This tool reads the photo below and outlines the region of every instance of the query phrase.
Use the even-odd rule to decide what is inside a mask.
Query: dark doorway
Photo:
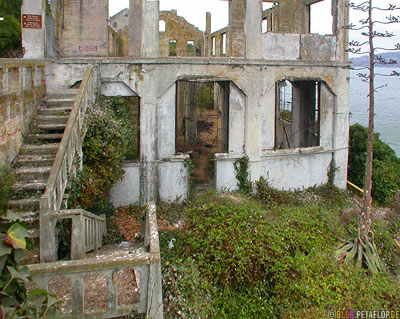
[[[177,82],[176,117],[176,153],[190,154],[191,159],[194,165],[194,169],[191,176],[192,180],[195,184],[202,184],[210,187],[214,186],[215,180],[214,175],[214,161],[216,153],[224,153],[228,152],[228,132],[229,110],[229,81],[198,81],[184,80]]]

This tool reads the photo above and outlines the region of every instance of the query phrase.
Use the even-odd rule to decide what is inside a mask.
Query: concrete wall
[[[44,63],[35,61],[23,60],[2,60],[0,63],[0,164],[8,165],[15,159],[22,144],[24,135],[28,134],[33,117],[35,116],[40,105],[40,99],[43,98],[45,90],[44,77]]]
[[[123,179],[117,183],[117,184],[113,189],[110,194],[110,199],[115,207],[125,206],[133,204],[140,204],[140,163],[134,162],[125,162],[123,166],[125,173]]]
[[[301,34],[279,33],[264,33],[262,36],[262,58],[268,60],[295,60],[318,61],[324,61],[328,62],[335,61],[340,61],[340,58],[338,57],[336,52],[337,48],[337,39],[335,36],[312,34]]]

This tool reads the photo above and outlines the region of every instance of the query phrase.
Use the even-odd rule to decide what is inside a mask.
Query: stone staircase
[[[8,208],[19,214],[21,220],[25,222],[29,225],[29,236],[33,242],[34,246],[38,248],[39,234],[39,204],[40,198],[44,192],[52,165],[57,152],[78,90],[74,89],[64,89],[66,90],[52,91],[48,92],[47,96],[33,121],[30,134],[24,138],[24,143],[21,147],[13,166],[13,173],[15,176],[16,182],[12,187],[13,192],[12,199],[8,201]],[[38,249],[35,249],[33,255],[28,262],[38,262]]]

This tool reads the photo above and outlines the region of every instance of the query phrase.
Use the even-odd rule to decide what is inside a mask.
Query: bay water
[[[396,76],[391,77],[385,76],[376,76],[375,81],[375,88],[381,87],[375,92],[375,132],[380,133],[380,139],[391,146],[396,152],[397,156],[400,156],[400,77]],[[358,123],[364,126],[368,126],[368,117],[369,101],[368,97],[369,91],[369,84],[362,81],[356,74],[366,71],[359,71],[351,70],[350,75],[350,124]],[[390,74],[393,69],[387,68],[376,68],[376,73],[383,74]],[[399,68],[393,70],[400,72]]]

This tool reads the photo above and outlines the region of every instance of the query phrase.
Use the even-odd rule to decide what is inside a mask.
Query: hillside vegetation
[[[334,257],[335,250],[343,239],[354,236],[357,228],[359,210],[355,209],[348,194],[328,185],[299,192],[285,192],[272,189],[263,181],[259,181],[256,194],[248,196],[237,194],[219,194],[211,192],[197,197],[183,205],[159,204],[158,215],[172,226],[160,230],[163,267],[163,285],[165,318],[321,318],[327,315],[327,310],[360,309],[392,309],[400,307],[400,288],[396,277],[399,273],[400,252],[394,240],[399,236],[400,209],[377,211],[373,223],[377,246],[386,267],[386,271],[375,276],[352,264],[339,264]]]

